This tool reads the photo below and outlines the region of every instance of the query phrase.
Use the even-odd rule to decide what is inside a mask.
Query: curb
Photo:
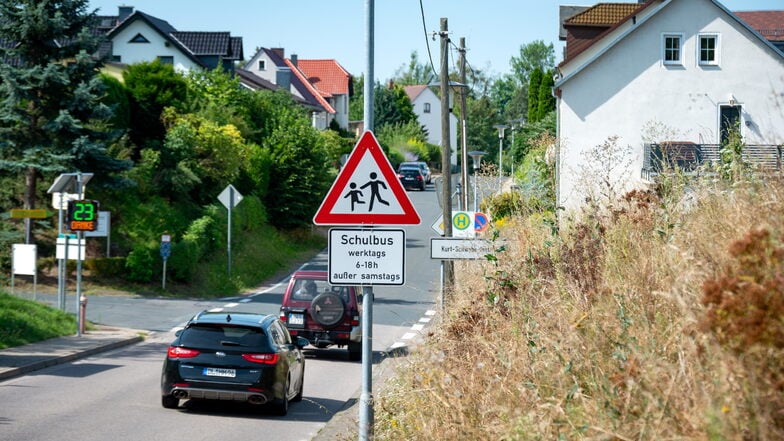
[[[110,342],[90,348],[82,350],[69,354],[53,357],[48,359],[30,363],[25,365],[11,368],[0,371],[0,381],[4,381],[24,375],[28,373],[49,367],[74,361],[94,355],[103,352],[138,343],[145,339],[141,336],[137,336]]]
[[[321,428],[311,441],[344,441],[356,439],[359,433],[359,415],[360,397],[362,391],[360,387],[343,405],[334,415],[325,426]],[[388,348],[374,356],[381,360],[376,362],[373,370],[372,377],[373,385],[376,385],[383,378],[387,378],[394,374],[395,370],[394,366],[388,366],[392,361],[408,355],[411,349],[407,347]],[[376,393],[374,393],[373,400],[376,401]],[[375,420],[375,411],[373,419]]]

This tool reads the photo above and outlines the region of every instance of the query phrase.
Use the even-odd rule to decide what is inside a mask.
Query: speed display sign
[[[99,208],[99,202],[94,200],[70,200],[68,204],[66,224],[69,230],[74,231],[94,231],[98,228]]]

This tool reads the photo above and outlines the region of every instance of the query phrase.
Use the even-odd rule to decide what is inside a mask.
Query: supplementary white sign
[[[85,260],[86,248],[86,240],[82,238],[80,242],[77,238],[74,238],[69,237],[67,241],[68,242],[67,247],[68,260],[77,260],[78,255],[83,262]],[[66,237],[58,237],[56,244],[56,259],[66,259]]]
[[[466,259],[480,259],[489,254],[493,254],[495,251],[494,243],[489,240],[483,239],[442,238],[431,238],[431,258],[441,260]]]
[[[328,263],[329,283],[339,285],[403,285],[405,281],[405,230],[379,229],[356,229],[334,228],[329,230],[329,259]]]
[[[13,244],[12,249],[12,270],[13,270],[12,274],[27,275],[36,275],[37,245],[33,244]]]

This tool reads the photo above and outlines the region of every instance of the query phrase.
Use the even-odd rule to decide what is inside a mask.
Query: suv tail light
[[[360,318],[359,316],[355,311],[352,316],[351,325],[352,326],[359,326],[360,324]]]
[[[242,357],[244,360],[255,363],[265,364],[272,365],[276,364],[279,358],[279,355],[274,353],[257,353],[255,354],[243,354]]]
[[[286,313],[282,310],[281,310],[279,315],[279,319],[280,321],[285,323],[287,321],[287,317]]]
[[[167,356],[172,359],[187,358],[191,358],[195,357],[201,353],[197,350],[181,347],[173,346],[168,347]]]

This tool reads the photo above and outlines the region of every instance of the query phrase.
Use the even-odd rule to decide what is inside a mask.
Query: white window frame
[[[696,52],[696,58],[698,65],[703,66],[718,66],[720,62],[721,44],[720,33],[699,33],[697,39]],[[702,48],[703,38],[710,38],[712,37],[715,43],[714,49],[714,59],[710,61],[702,61]]]
[[[662,64],[666,66],[683,66],[684,33],[666,32],[661,34],[661,56]],[[666,55],[668,50],[667,47],[667,40],[671,38],[678,38],[678,60],[667,60]]]

